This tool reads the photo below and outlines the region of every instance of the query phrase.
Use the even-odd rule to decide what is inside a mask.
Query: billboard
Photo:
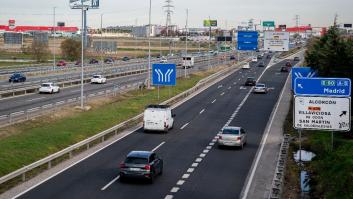
[[[33,42],[38,42],[46,44],[48,44],[48,40],[49,34],[46,32],[34,32],[33,35]]]
[[[262,25],[263,23],[263,27],[275,27],[275,22],[273,21],[263,21]]]
[[[230,36],[217,36],[217,40],[218,42],[227,41],[231,42],[232,41],[232,37]]]
[[[211,20],[207,19],[209,20],[204,20],[203,23],[204,27],[217,27],[217,20]]]
[[[264,33],[264,48],[265,50],[274,51],[288,51],[289,49],[289,32],[271,32],[269,31]]]
[[[116,52],[117,50],[117,42],[115,41],[93,41],[93,49],[97,52],[102,52],[100,51],[107,52]]]
[[[4,44],[8,44],[13,45],[17,44],[22,45],[23,39],[23,37],[22,33],[5,32],[4,35]]]
[[[256,31],[239,31],[238,34],[237,41],[238,45],[237,49],[240,50],[248,50],[253,51],[258,49],[258,32]]]
[[[344,24],[343,27],[346,28],[352,28],[352,24]]]
[[[60,27],[65,27],[65,22],[57,22],[57,26]]]
[[[71,9],[81,9],[82,7],[82,6],[86,8],[94,9],[98,9],[99,7],[99,0],[69,0],[69,4]]]

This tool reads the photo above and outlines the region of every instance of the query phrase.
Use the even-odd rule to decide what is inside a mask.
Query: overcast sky
[[[287,24],[287,26],[294,26],[295,22],[294,18],[297,13],[300,17],[300,25],[304,25],[311,24],[316,27],[332,25],[335,13],[338,14],[339,23],[353,23],[353,0],[247,0],[174,0],[173,5],[175,6],[172,18],[172,23],[176,24],[180,27],[184,27],[186,19],[186,9],[189,8],[189,27],[202,27],[202,21],[210,16],[213,19],[217,19],[220,27],[233,28],[252,18],[258,23],[265,20],[274,20],[276,24]],[[56,17],[57,21],[64,21],[67,26],[80,26],[80,10],[71,10],[69,6],[69,0],[2,0],[0,10],[0,24],[8,24],[8,19],[16,19],[16,25],[44,25],[51,26],[53,22],[53,7],[56,7]],[[118,25],[134,25],[137,20],[137,25],[148,24],[148,16],[149,0],[100,0],[100,10],[88,10],[88,26],[93,27],[100,27],[100,14],[103,13],[103,26]],[[165,24],[166,19],[164,5],[164,0],[152,0],[152,24]]]

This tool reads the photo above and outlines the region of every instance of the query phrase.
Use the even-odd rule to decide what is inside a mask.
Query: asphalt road
[[[176,117],[174,128],[168,134],[150,133],[145,133],[140,129],[72,167],[24,194],[19,198],[135,198],[163,198],[167,197],[182,198],[238,198],[251,165],[270,114],[278,98],[280,91],[284,84],[288,73],[279,73],[280,67],[286,62],[281,62],[266,70],[260,81],[273,88],[267,95],[248,94],[251,88],[242,86],[247,76],[259,77],[264,68],[254,67],[248,70],[239,70],[191,99],[175,109]],[[152,150],[153,148],[164,159],[164,170],[163,175],[158,177],[153,185],[140,181],[130,181],[123,183],[117,181],[108,186],[111,181],[117,177],[119,164],[130,150]],[[248,143],[243,150],[231,149],[219,149],[212,145],[215,137],[220,130],[228,121],[232,125],[244,127],[248,133]],[[236,110],[235,118],[231,118]],[[199,161],[198,166],[193,165]]]
[[[70,99],[80,97],[80,86],[75,86],[61,89],[60,93],[52,94],[37,94],[24,95],[12,98],[6,98],[1,100],[0,107],[0,115],[7,115],[14,112],[23,111],[33,108]],[[94,93],[102,91],[115,89],[126,85],[131,84],[138,82],[145,82],[148,74],[140,74],[136,75],[131,75],[112,79],[108,79],[106,84],[84,84],[84,95],[88,95]],[[209,63],[205,62],[200,63],[196,63],[194,67],[187,70],[188,73],[193,72],[200,70],[207,69]],[[177,76],[184,76],[184,69],[178,69]],[[218,62],[212,61],[211,64],[214,64]]]

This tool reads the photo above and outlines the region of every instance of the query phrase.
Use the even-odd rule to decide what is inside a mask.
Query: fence
[[[16,178],[19,178],[19,181],[26,181],[29,177],[26,175],[29,173],[34,174],[39,172],[32,172],[36,169],[43,170],[43,166],[49,170],[52,166],[53,161],[57,161],[59,159],[62,161],[68,158],[72,158],[75,152],[76,151],[80,151],[88,149],[93,145],[105,141],[107,137],[115,135],[120,131],[128,127],[141,121],[143,116],[142,113],[109,129],[97,134],[78,143],[64,149],[56,153],[15,171],[0,178],[0,186]],[[215,81],[220,78],[224,78],[229,75],[230,75],[233,70],[237,69],[240,64],[230,67],[229,67],[218,72],[208,77],[201,80],[193,87],[181,93],[162,103],[163,104],[172,104],[181,100],[202,88],[207,85]],[[55,104],[50,104],[45,106],[45,110],[49,108],[55,109]],[[22,113],[17,113],[20,115],[26,115],[24,112]],[[38,107],[37,109],[42,109],[43,107]],[[75,101],[73,98],[69,101]],[[134,86],[130,86],[131,90]],[[32,111],[36,111],[36,107]],[[58,102],[61,103],[66,103],[64,102]]]

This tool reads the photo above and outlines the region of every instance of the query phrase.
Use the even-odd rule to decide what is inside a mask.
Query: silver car
[[[242,150],[247,140],[247,135],[244,129],[240,127],[239,127],[227,126],[229,127],[225,127],[219,135],[217,143],[218,143],[218,147],[227,146],[233,146],[240,147]]]

